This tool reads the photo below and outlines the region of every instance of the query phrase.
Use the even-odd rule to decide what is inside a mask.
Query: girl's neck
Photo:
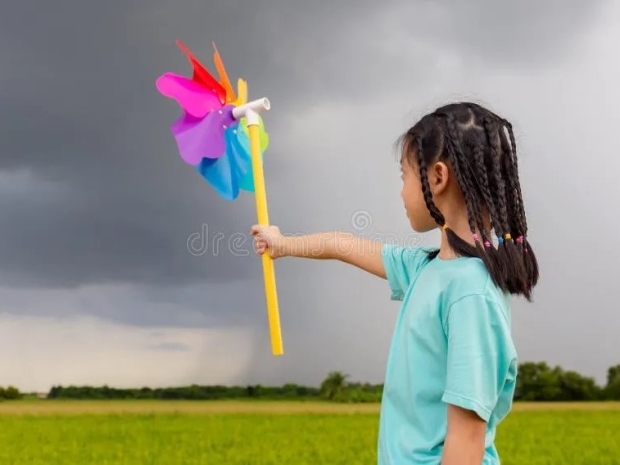
[[[466,215],[446,215],[446,223],[449,229],[465,241],[474,246],[474,241]],[[440,228],[441,234],[439,257],[444,260],[450,260],[458,257],[449,245],[446,232]]]
[[[440,259],[445,260],[450,260],[458,258],[458,255],[453,251],[448,243],[446,232],[443,230],[441,230],[441,237],[439,254],[438,255]]]

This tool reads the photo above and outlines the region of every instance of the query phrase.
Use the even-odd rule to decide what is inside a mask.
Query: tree
[[[615,365],[608,369],[607,379],[607,383],[604,389],[604,397],[609,400],[620,400],[620,365]]]
[[[552,370],[545,362],[527,362],[519,365],[517,380],[517,385],[515,391],[515,399],[527,401],[546,401],[557,400],[561,392],[560,385],[560,379],[561,371],[557,369]]]
[[[560,380],[561,400],[568,401],[583,401],[596,400],[600,398],[601,390],[593,378],[586,377],[574,371],[568,371],[561,373]]]
[[[8,400],[16,400],[21,398],[22,396],[20,392],[16,387],[12,386],[9,386],[5,389],[4,390],[3,397]]]
[[[337,400],[341,398],[344,394],[346,390],[347,386],[346,380],[349,376],[339,371],[334,371],[329,373],[325,380],[321,383],[320,391],[322,396],[330,400]]]
[[[620,379],[620,364],[611,367],[608,369],[607,380],[607,385],[612,385],[615,381]]]

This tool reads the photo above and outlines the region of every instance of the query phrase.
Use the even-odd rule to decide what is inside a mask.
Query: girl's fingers
[[[266,250],[268,246],[266,242],[266,241],[257,238],[254,242],[255,246],[255,249],[258,254],[263,254]]]
[[[251,235],[255,236],[259,234],[263,231],[263,226],[259,225],[253,225],[250,230]]]

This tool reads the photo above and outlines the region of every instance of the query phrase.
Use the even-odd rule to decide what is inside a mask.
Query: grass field
[[[251,402],[65,401],[19,401],[0,403],[0,465],[165,465],[224,464],[228,465],[273,464],[309,465],[376,464],[376,445],[378,405],[345,405],[309,402]],[[509,419],[502,425],[497,440],[503,464],[508,465],[597,465],[620,464],[620,403],[595,403],[591,404],[517,404]]]

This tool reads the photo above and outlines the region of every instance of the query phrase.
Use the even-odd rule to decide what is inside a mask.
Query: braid
[[[491,194],[487,172],[484,161],[484,149],[479,143],[471,147],[472,152],[475,162],[476,169],[473,174],[475,179],[478,179],[480,190],[491,217],[491,230],[494,225],[499,223],[495,206]]]
[[[472,176],[479,181],[479,188],[490,216],[491,224],[491,230],[495,225],[500,223],[497,214],[497,209],[494,201],[492,197],[484,159],[484,150],[481,143],[475,143],[471,148],[475,163],[475,171]],[[485,245],[485,251],[493,263],[493,267],[500,276],[502,280],[506,280],[506,271],[502,263],[498,258],[496,250],[492,246],[489,241]],[[485,236],[485,243],[487,238]]]
[[[522,227],[521,234],[526,235],[527,233],[527,220],[525,214],[524,205],[520,185],[518,167],[518,162],[516,150],[516,143],[511,123],[505,120],[502,120],[508,131],[510,143],[510,149],[511,159],[514,165],[514,167],[511,178],[515,185],[516,192],[516,196],[519,206],[519,217],[522,223]]]
[[[519,253],[528,277],[528,285],[533,286],[538,282],[538,265],[535,255],[527,241],[527,236],[528,230],[523,198],[521,190],[518,169],[518,160],[516,152],[516,144],[512,126],[508,121],[502,120],[508,132],[510,143],[508,150],[510,156],[506,163],[506,176],[510,181],[513,194],[516,213],[515,216],[520,237],[517,247]]]
[[[495,232],[498,238],[503,238],[504,234],[509,233],[507,222],[507,212],[505,190],[505,183],[501,173],[500,160],[501,155],[494,133],[494,126],[490,117],[485,116],[483,120],[484,127],[486,132],[487,138],[491,153],[491,161],[492,167],[491,174],[495,189],[498,195],[498,208],[499,212],[498,221],[495,225]]]
[[[447,134],[445,138],[446,142],[446,149],[454,170],[458,182],[464,195],[468,211],[468,223],[472,234],[476,233],[476,223],[473,212],[475,208],[475,200],[473,197],[473,193],[464,175],[464,171],[462,165],[463,156],[461,151],[458,147],[458,134],[456,126],[456,122],[453,115],[447,115]]]
[[[507,150],[510,156],[509,159],[511,163],[507,165],[508,173],[508,177],[511,182],[511,189],[513,192],[515,204],[515,208],[517,212],[517,216],[519,233],[525,237],[528,231],[527,222],[520,184],[518,168],[518,161],[516,151],[516,144],[512,126],[508,121],[503,120],[503,122],[506,127],[509,137],[510,145]]]
[[[444,226],[445,220],[443,216],[436,207],[433,202],[427,175],[427,168],[422,155],[422,142],[421,138],[417,138],[417,154],[424,199],[427,207],[431,215],[438,225]]]

